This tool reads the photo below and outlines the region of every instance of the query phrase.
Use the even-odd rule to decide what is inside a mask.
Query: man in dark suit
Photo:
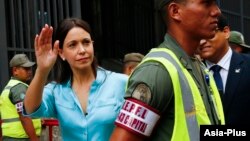
[[[220,90],[223,107],[225,116],[225,120],[226,124],[238,125],[242,124],[246,124],[250,125],[250,112],[248,109],[250,106],[250,74],[249,76],[250,68],[250,56],[242,54],[237,53],[231,49],[228,41],[230,34],[230,29],[227,21],[225,16],[219,17],[218,29],[216,35],[211,39],[201,40],[199,50],[198,49],[199,54],[204,61],[207,67],[214,75],[215,80],[222,79],[222,85],[216,82],[219,92]],[[216,72],[213,68],[218,65],[219,67],[219,72],[216,76]]]

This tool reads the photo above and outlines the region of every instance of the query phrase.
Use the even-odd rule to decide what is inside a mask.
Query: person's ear
[[[18,72],[16,71],[18,71],[18,67],[12,67],[11,71],[12,71],[13,76],[16,76]]]
[[[169,4],[168,9],[170,18],[175,19],[173,20],[181,21],[181,9],[180,4],[172,2],[172,3]]]
[[[65,61],[65,57],[63,53],[63,51],[64,50],[60,49],[58,51],[60,58],[64,61]]]
[[[229,26],[225,26],[223,30],[223,32],[225,36],[226,39],[229,39],[230,35],[230,27]]]

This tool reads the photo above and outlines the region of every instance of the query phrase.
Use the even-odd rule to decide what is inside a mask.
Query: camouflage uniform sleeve
[[[127,98],[132,97],[141,101],[145,103],[151,107],[157,110],[161,113],[165,111],[173,97],[173,88],[171,78],[168,72],[163,65],[158,62],[147,62],[136,68],[136,69],[131,76],[129,80],[125,98]]]

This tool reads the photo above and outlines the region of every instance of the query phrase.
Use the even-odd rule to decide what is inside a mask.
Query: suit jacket
[[[230,63],[229,71],[227,79],[225,92],[222,98],[222,100],[224,111],[226,124],[246,124],[250,125],[250,108],[250,96],[250,56],[249,56],[245,54],[239,54],[235,52],[233,52],[232,57]]]

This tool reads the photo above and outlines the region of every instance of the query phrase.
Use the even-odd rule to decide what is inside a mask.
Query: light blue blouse
[[[114,128],[114,122],[116,118],[123,103],[123,98],[125,94],[125,87],[127,80],[127,76],[123,74],[116,73],[105,70],[102,68],[98,68],[97,72],[97,76],[96,80],[92,84],[88,100],[87,113],[83,113],[80,103],[76,95],[71,87],[70,79],[66,84],[49,83],[49,84],[45,86],[43,93],[43,99],[41,104],[39,108],[33,113],[28,116],[34,117],[53,117],[58,119],[61,131],[63,141],[108,141]],[[28,115],[25,112],[24,110],[24,115]]]

